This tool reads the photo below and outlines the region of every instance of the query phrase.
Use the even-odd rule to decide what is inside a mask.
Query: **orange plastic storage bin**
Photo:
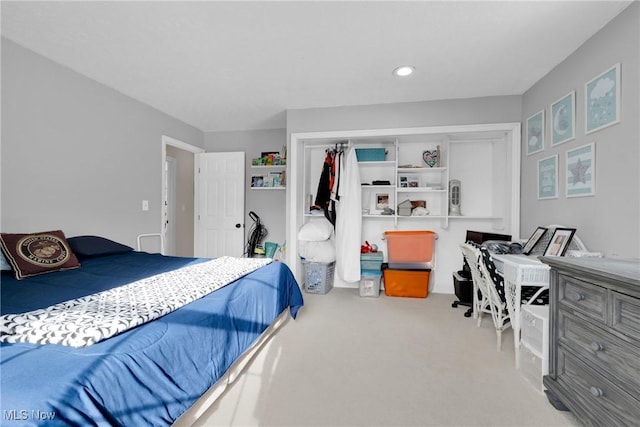
[[[428,294],[430,270],[408,270],[383,268],[385,295],[389,296],[404,297],[426,298]]]
[[[436,233],[428,230],[417,230],[413,231],[385,231],[385,237],[387,242],[388,256],[388,260],[389,264],[408,263],[430,263],[433,258],[433,252],[435,244]]]

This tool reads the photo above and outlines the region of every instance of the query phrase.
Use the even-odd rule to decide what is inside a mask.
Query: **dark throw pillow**
[[[72,251],[80,258],[88,258],[111,255],[119,254],[133,251],[133,248],[116,242],[103,237],[85,235],[87,236],[77,236],[69,238],[68,241]]]

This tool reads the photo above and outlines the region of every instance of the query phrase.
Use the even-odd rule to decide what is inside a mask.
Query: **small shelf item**
[[[440,167],[441,156],[440,147],[438,144],[435,150],[427,150],[423,151],[423,160],[427,166],[432,167],[430,168],[436,167]]]

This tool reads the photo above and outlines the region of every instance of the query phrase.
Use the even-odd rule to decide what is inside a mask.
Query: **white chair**
[[[477,246],[467,243],[461,245],[463,255],[470,267],[473,281],[482,295],[482,299],[474,298],[478,301],[475,310],[478,314],[478,318],[477,327],[481,326],[482,318],[484,313],[490,313],[496,330],[497,342],[497,349],[501,352],[502,344],[502,332],[511,326],[504,296],[501,298],[497,288],[493,281],[486,265],[483,259],[481,251]]]

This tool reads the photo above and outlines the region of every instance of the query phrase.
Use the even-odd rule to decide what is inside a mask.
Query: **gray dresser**
[[[550,265],[550,334],[549,375],[545,376],[543,382],[551,402],[561,402],[584,424],[590,426],[640,426],[640,262],[609,259],[553,257],[540,257],[542,261]]]

